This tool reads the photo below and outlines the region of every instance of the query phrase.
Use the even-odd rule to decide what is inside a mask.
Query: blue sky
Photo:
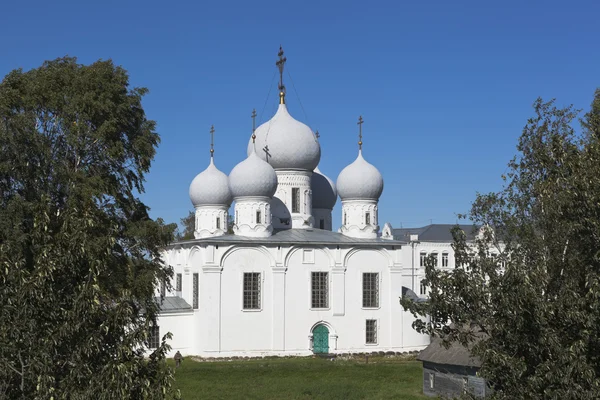
[[[3,3],[0,30],[0,76],[18,67],[35,68],[45,60],[70,55],[85,63],[109,58],[129,71],[132,85],[149,87],[151,93],[143,100],[148,117],[157,121],[162,141],[147,181],[143,199],[151,208],[151,215],[175,223],[192,208],[187,194],[190,181],[208,165],[210,124],[215,124],[216,165],[227,174],[244,156],[251,129],[251,109],[256,108],[262,123],[270,118],[278,105],[274,89],[266,99],[273,79],[277,49],[282,43],[288,60],[288,106],[293,116],[321,132],[322,157],[320,169],[334,180],[344,167],[355,159],[357,152],[357,117],[364,115],[364,156],[384,175],[385,187],[380,203],[380,222],[390,221],[394,227],[456,222],[456,213],[466,213],[477,192],[498,191],[508,160],[514,155],[518,136],[532,112],[531,104],[538,96],[587,110],[596,87],[600,86],[600,60],[598,22],[600,2],[596,1],[311,1],[226,1],[219,2],[143,1],[36,1]],[[334,211],[334,228],[340,225],[340,201]]]

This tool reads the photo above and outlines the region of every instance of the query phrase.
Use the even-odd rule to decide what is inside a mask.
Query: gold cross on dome
[[[257,114],[256,115],[256,111],[257,110],[253,109],[251,117],[252,117],[253,123],[252,131],[254,132],[255,130],[255,121]]]
[[[284,66],[287,59],[284,55],[284,52],[281,45],[278,54],[279,59],[276,62],[276,66],[278,67],[280,76],[279,86],[280,104],[285,104],[285,87],[283,83],[283,76]]]

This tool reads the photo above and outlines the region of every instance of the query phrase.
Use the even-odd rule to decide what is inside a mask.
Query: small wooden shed
[[[445,348],[439,338],[433,338],[429,346],[422,351],[416,359],[423,362],[423,391],[425,395],[434,396],[457,397],[464,393],[470,392],[477,397],[484,398],[489,391],[485,380],[477,375],[482,363],[479,358],[471,355],[467,348],[458,343],[452,343],[449,348]]]

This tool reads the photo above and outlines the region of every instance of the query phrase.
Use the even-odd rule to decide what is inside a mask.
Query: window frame
[[[433,267],[435,268],[439,267],[439,253],[436,251],[434,251],[430,253],[430,256],[433,258],[434,262]]]
[[[427,256],[427,252],[425,251],[420,251],[420,267],[425,267],[426,265]]]
[[[330,293],[329,289],[330,283],[329,284],[330,275],[328,271],[310,271],[310,283],[309,287],[310,293],[309,299],[310,303],[310,310],[326,310],[330,309]],[[321,277],[324,277],[324,280],[318,283],[322,286],[324,281],[324,289],[322,287],[316,288],[315,287],[314,279],[317,274]],[[322,301],[315,301],[315,295],[318,295],[318,293],[322,293],[324,291],[324,306],[320,308]]]
[[[194,310],[199,309],[199,273],[193,273],[192,278],[193,282],[192,283],[192,307]]]
[[[182,290],[182,275],[181,273],[177,273],[176,276],[176,292],[181,292]]]
[[[380,309],[380,274],[377,272],[362,272],[362,309]],[[369,298],[365,297],[366,292],[372,293],[374,290],[375,296],[375,305],[364,305]],[[373,285],[367,289],[365,286],[366,282],[365,277],[367,275],[371,276],[375,275],[374,280],[369,281],[375,284],[373,289]]]
[[[449,267],[449,252],[445,251],[443,252],[442,253],[442,263],[441,261],[442,267],[446,268]]]
[[[261,210],[256,210],[256,214],[255,216],[257,225],[262,223],[262,214]]]
[[[242,274],[242,302],[241,307],[242,311],[247,312],[258,312],[262,311],[263,301],[262,303],[263,285],[263,274],[258,271],[243,271]],[[251,303],[250,306],[252,307],[247,307],[246,300],[246,292],[248,291],[252,292],[256,291],[255,294],[250,293],[250,301],[256,301],[257,303],[253,308]],[[257,288],[247,288],[246,281],[246,276],[253,276],[253,282],[250,282],[250,284],[257,283]]]
[[[379,324],[377,319],[366,319],[365,322],[365,345],[374,346],[374,345],[378,345],[378,336]],[[371,333],[371,340],[373,341],[369,341],[370,337],[369,337]],[[370,324],[370,322],[372,326],[371,328],[373,329],[370,329]]]
[[[419,282],[420,288],[419,292],[421,297],[427,295],[427,286],[424,282],[423,283],[424,279],[423,277]]]
[[[300,213],[300,188],[296,187],[292,187],[291,196],[292,194],[292,208],[291,212],[294,213]]]
[[[148,348],[151,349],[157,349],[160,345],[161,341],[160,334],[160,326],[155,324],[151,324],[150,327],[150,331],[148,339]]]
[[[366,213],[365,211],[365,225],[370,225],[371,223],[371,214],[368,210]]]
[[[221,219],[220,217],[216,217],[216,229],[221,229]]]

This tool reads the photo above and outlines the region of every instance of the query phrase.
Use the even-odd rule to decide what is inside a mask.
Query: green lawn
[[[365,398],[384,399],[426,399],[422,394],[422,368],[420,362],[403,360],[398,358],[370,357],[367,365],[363,359],[329,361],[323,358],[273,358],[210,362],[197,362],[186,358],[181,367],[176,370],[176,383],[181,392],[183,399],[327,399],[361,399]]]

